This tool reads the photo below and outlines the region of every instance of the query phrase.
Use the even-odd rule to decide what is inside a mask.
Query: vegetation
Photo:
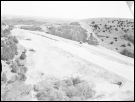
[[[1,21],[10,26],[19,25],[19,24],[28,25],[34,25],[38,26],[43,24],[47,22],[41,21],[40,21],[33,19],[28,20],[30,19],[15,18],[11,18],[13,19],[2,19]]]
[[[125,49],[120,52],[121,54],[129,57],[134,58],[134,53],[126,49]]]
[[[34,86],[34,90],[37,94],[36,95],[37,99],[41,101],[76,101],[80,100],[78,101],[83,101],[93,97],[94,93],[95,93],[87,82],[83,80],[80,80],[80,78],[72,78],[64,80],[59,80],[55,81],[50,79],[48,80],[43,81]]]
[[[37,26],[21,26],[20,30],[21,29],[22,29],[34,31],[43,31],[41,27]]]
[[[73,22],[71,23],[70,24],[70,25],[79,26],[81,25],[77,22]]]
[[[10,28],[6,28],[4,31],[1,27],[1,36],[3,39],[1,41],[1,48],[2,46],[1,51],[1,60],[7,61],[8,60],[12,60],[15,56],[16,55],[18,54],[17,47],[16,43],[17,45],[18,43],[19,42],[15,36],[12,36],[10,32],[11,28],[9,27]]]
[[[4,87],[1,87],[1,101],[30,101],[31,99],[31,94],[32,86],[30,85],[25,85],[24,82],[16,81],[15,82],[8,84]]]
[[[122,37],[124,37],[124,39],[129,41],[130,42],[134,45],[134,37],[135,36],[126,34]]]
[[[28,50],[30,51],[33,52],[37,52],[33,49]]]
[[[24,53],[22,53],[20,57],[21,60],[24,60],[26,58],[26,54]]]
[[[2,73],[1,76],[1,84],[5,84],[7,82],[7,78],[5,73]]]
[[[55,27],[53,26],[48,29],[48,30],[50,34],[62,37],[68,39],[80,42],[80,41],[85,42],[86,42],[87,35],[86,31],[87,32],[86,30],[79,26],[69,25],[65,24],[58,27]]]

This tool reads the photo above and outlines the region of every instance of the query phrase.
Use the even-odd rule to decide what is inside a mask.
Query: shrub
[[[98,42],[93,40],[89,40],[88,43],[88,44],[97,46],[98,44]]]
[[[24,39],[30,41],[32,40],[30,39],[29,37],[28,39]]]
[[[81,83],[81,79],[78,77],[76,78],[74,78],[72,79],[73,83],[74,86],[80,83]]]
[[[24,66],[25,62],[24,60],[20,60],[19,58],[15,58],[17,59],[15,60],[18,66]]]
[[[83,100],[79,97],[77,96],[75,96],[71,98],[71,101],[81,101]]]
[[[113,44],[113,42],[110,42],[110,44]]]
[[[120,52],[121,54],[129,57],[134,58],[134,53],[133,53],[126,49],[125,49]]]
[[[20,73],[25,74],[28,70],[28,68],[24,66],[23,66],[21,67],[20,68]]]
[[[25,54],[27,51],[25,48],[24,50],[25,51],[21,52]]]
[[[130,46],[131,46],[130,42],[129,41],[127,45]]]
[[[126,47],[126,45],[124,44],[119,47]]]
[[[13,42],[18,44],[20,42],[18,40],[14,35]]]
[[[130,41],[134,46],[134,37],[135,36],[126,34],[122,37],[124,37],[124,39]]]
[[[7,82],[7,78],[5,73],[2,73],[1,78],[1,82],[5,84]]]
[[[10,47],[5,46],[5,48],[4,46],[1,50],[1,59],[4,60],[9,60],[13,59],[15,55],[14,50]]]
[[[9,40],[10,41],[7,41],[9,45],[6,45],[6,44],[2,47],[1,52],[1,59],[4,60],[12,60],[15,56],[16,55],[18,54],[17,48],[16,44]]]
[[[95,93],[86,81],[82,80],[81,81],[79,77],[75,78],[71,78],[64,80],[55,80],[55,81],[51,79],[49,80],[51,81],[45,81],[41,82],[34,86],[34,91],[36,91],[36,96],[38,100],[47,101],[57,101],[68,100],[73,101],[71,100],[76,101],[74,100],[79,101],[85,100],[92,97],[93,97],[94,93]]]
[[[1,42],[1,47],[5,47],[6,44],[5,44],[3,40]]]
[[[2,89],[5,91],[2,91],[2,97],[1,95],[2,101],[30,101],[32,97],[31,94],[32,86],[30,85],[25,85],[23,82],[17,81],[14,82],[9,84]]]
[[[77,22],[74,22],[70,23],[70,25],[80,26],[81,25]]]
[[[19,29],[29,30],[34,31],[43,31],[41,27],[35,26],[23,26]]]
[[[10,84],[16,81],[17,81],[17,75],[13,75],[7,83]]]
[[[19,68],[16,63],[11,63],[13,64],[9,67],[13,68],[11,70],[12,73],[18,73],[19,69]]]
[[[33,49],[31,49],[28,51],[35,52],[35,50]]]
[[[10,64],[10,60],[9,59],[6,63],[9,65]]]
[[[17,77],[19,81],[25,81],[27,79],[26,75],[22,73],[18,73],[18,77]]]
[[[39,100],[50,101],[45,98],[47,98],[47,94],[44,93],[46,92],[38,92],[36,95],[37,99]]]
[[[10,35],[11,34],[10,29],[4,29],[6,30],[1,29],[1,37],[6,37]]]
[[[26,54],[24,53],[22,53],[20,57],[21,60],[24,60],[26,58]]]

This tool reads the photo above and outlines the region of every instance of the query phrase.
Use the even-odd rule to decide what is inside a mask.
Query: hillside
[[[121,19],[105,18],[98,18],[100,19],[96,18],[98,19],[93,19],[81,20],[84,22],[88,24],[92,30],[95,35],[96,33],[96,36],[100,39],[100,43],[105,47],[118,52],[126,55],[127,54],[122,52],[125,50],[129,52],[128,53],[132,54],[128,56],[134,58],[134,20],[132,19]]]

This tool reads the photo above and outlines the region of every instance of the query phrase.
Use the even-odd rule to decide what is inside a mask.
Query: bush
[[[35,50],[33,49],[31,49],[28,51],[35,52]]]
[[[6,37],[10,35],[11,34],[10,29],[5,29],[4,31],[1,27],[1,37]]]
[[[18,40],[14,35],[13,42],[18,44],[20,42]]]
[[[2,49],[1,50],[1,59],[4,60],[12,60],[15,56],[16,55],[18,54],[17,47],[15,43],[14,43],[10,40],[6,42],[8,44],[3,45]]]
[[[64,24],[58,27],[56,27],[52,26],[48,28],[48,33],[52,34],[53,35],[59,36],[64,38],[76,41],[79,41],[86,42],[87,35],[86,31],[87,32],[86,30],[79,26],[69,25],[71,24],[67,25],[69,24]]]
[[[5,46],[5,48],[4,46],[1,50],[1,59],[4,60],[10,60],[14,58],[15,54],[14,49],[13,49],[10,47]]]
[[[86,81],[82,80],[81,81],[79,77],[75,78],[71,78],[64,80],[56,80],[50,79],[50,81],[45,81],[41,82],[34,86],[34,91],[36,91],[36,96],[38,100],[47,101],[57,101],[68,100],[73,101],[71,100],[76,101],[74,100],[78,101],[87,100],[88,98],[92,98],[93,97],[95,92],[92,89]]]
[[[78,77],[76,78],[74,78],[72,79],[73,83],[74,86],[80,83],[81,83],[81,79]]]
[[[1,47],[5,47],[6,45],[2,39],[1,43]]]
[[[70,25],[80,26],[81,25],[77,22],[74,22],[70,23]]]
[[[26,54],[24,53],[22,53],[20,57],[21,60],[24,60],[26,58]]]
[[[1,83],[5,84],[7,82],[7,78],[5,73],[2,73],[1,78]]]
[[[30,85],[26,85],[22,82],[18,81],[14,81],[16,82],[11,83],[4,87],[2,93],[1,97],[2,101],[31,101],[32,97],[31,94],[32,86]]]
[[[18,73],[18,77],[17,77],[19,81],[25,81],[27,79],[26,75],[22,73]]]
[[[20,68],[20,73],[25,74],[28,70],[28,68],[24,66],[23,66],[21,67]]]
[[[126,49],[125,49],[120,52],[121,54],[129,57],[134,58],[134,53],[133,53]]]
[[[10,64],[10,60],[9,60],[5,63],[9,65]]]
[[[27,51],[26,49],[25,49],[21,52],[25,54]]]
[[[41,27],[35,26],[23,26],[19,29],[29,30],[34,31],[43,31]]]
[[[124,37],[124,39],[130,41],[134,46],[134,37],[135,36],[126,34],[122,37]]]
[[[9,67],[13,68],[11,70],[12,73],[18,73],[19,69],[19,68],[16,63],[11,63],[13,64]]]
[[[119,47],[126,47],[126,45],[124,44]]]
[[[15,58],[17,59],[15,60],[18,66],[24,66],[25,62],[24,60],[20,60],[19,58]]]
[[[32,40],[30,39],[29,37],[28,39],[24,39],[30,41]]]
[[[13,75],[7,83],[10,84],[16,81],[17,81],[17,75]]]
[[[83,100],[79,97],[77,96],[75,96],[71,98],[71,101],[81,101]]]

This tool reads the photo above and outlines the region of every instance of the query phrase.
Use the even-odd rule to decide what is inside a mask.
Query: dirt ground
[[[18,37],[19,41],[19,43],[27,49],[27,55],[26,66],[28,69],[27,74],[26,72],[27,77],[26,84],[31,84],[33,85],[40,81],[44,80],[44,78],[49,76],[51,77],[55,77],[61,79],[68,77],[74,77],[78,76],[86,80],[90,83],[92,82],[95,84],[95,88],[96,92],[95,98],[92,99],[93,101],[98,100],[134,100],[134,82],[131,80],[126,79],[128,75],[124,78],[119,74],[117,72],[117,75],[112,71],[109,68],[107,71],[106,67],[111,67],[112,69],[113,65],[108,66],[109,64],[113,64],[114,62],[114,68],[116,65],[123,66],[124,71],[126,71],[125,67],[130,68],[129,73],[130,71],[132,75],[133,67],[134,64],[132,59],[128,60],[128,61],[120,59],[117,55],[112,57],[107,57],[107,55],[108,54],[104,55],[102,53],[98,53],[98,51],[91,47],[91,49],[88,48],[87,45],[81,46],[80,52],[82,51],[82,53],[79,53],[78,49],[79,50],[80,46],[75,43],[70,42],[64,42],[63,43],[62,38],[57,37],[57,40],[52,40],[36,34],[31,33],[33,32],[17,29],[17,28],[12,31],[12,33]],[[98,62],[98,57],[96,56],[100,56],[99,58],[103,57],[103,60],[99,59],[101,62],[101,64],[96,63],[96,61]],[[119,82],[119,81],[123,83],[121,87],[113,83]],[[108,60],[108,63],[108,64],[100,66],[102,64],[103,64],[107,63],[102,61],[107,61]],[[81,59],[83,52],[85,56],[86,57],[82,58]],[[85,53],[86,47],[89,52]],[[32,49],[36,51],[32,52],[29,50]],[[56,39],[56,38],[51,35],[51,38]],[[32,40],[25,40],[29,38]],[[90,58],[91,56],[91,61],[88,61]],[[129,78],[133,77],[129,75],[129,77],[127,78]],[[85,59],[87,56],[89,59]],[[91,55],[86,55],[89,53]],[[109,61],[107,58],[110,58]],[[92,60],[95,60],[95,62],[93,61]],[[123,62],[124,64],[121,63]],[[108,52],[109,53],[109,49]]]

